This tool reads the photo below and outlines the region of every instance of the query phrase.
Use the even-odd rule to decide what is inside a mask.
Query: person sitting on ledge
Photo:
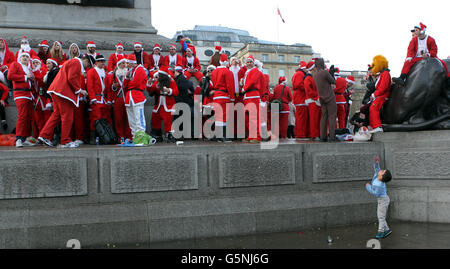
[[[427,28],[424,24],[420,23],[420,26],[414,26],[415,33],[408,47],[407,57],[401,72],[401,76],[397,78],[393,78],[393,82],[401,86],[405,85],[408,74],[413,66],[418,62],[422,60],[430,57],[435,58],[441,61],[446,71],[447,75],[447,81],[450,81],[450,74],[447,67],[445,63],[437,57],[438,47],[437,47],[435,39],[428,35],[426,33]]]

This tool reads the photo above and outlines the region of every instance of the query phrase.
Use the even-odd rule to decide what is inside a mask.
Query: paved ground
[[[294,232],[277,233],[258,235],[221,238],[203,239],[174,242],[160,243],[152,243],[150,249],[366,249],[367,242],[375,237],[377,230],[377,223],[368,224],[337,228],[327,229],[301,230]],[[450,248],[450,224],[431,224],[413,223],[396,222],[390,223],[392,235],[386,239],[380,240],[382,249],[446,249]],[[116,248],[148,248],[144,246],[138,245],[136,246],[113,246]],[[328,236],[332,237],[332,243],[328,244]],[[112,245],[105,247],[112,248]]]

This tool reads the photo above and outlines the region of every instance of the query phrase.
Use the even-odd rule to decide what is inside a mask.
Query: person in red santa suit
[[[378,55],[374,57],[373,63],[374,68],[371,69],[372,74],[375,75],[379,73],[379,75],[375,85],[376,89],[370,98],[371,102],[369,113],[370,125],[371,129],[370,133],[374,134],[376,133],[383,132],[382,123],[380,117],[380,111],[383,106],[388,99],[390,94],[391,86],[391,78],[390,71],[388,68],[388,62],[386,58],[382,55]]]
[[[227,135],[226,129],[228,124],[227,113],[227,103],[233,103],[235,99],[235,93],[234,76],[232,72],[228,69],[229,62],[227,54],[223,53],[220,57],[220,66],[215,69],[211,74],[211,79],[213,87],[213,91],[209,93],[212,97],[214,110],[215,110],[215,127],[216,137],[218,142],[231,142],[231,139]],[[230,129],[233,126],[229,126]]]
[[[149,55],[144,51],[143,44],[140,42],[135,42],[134,47],[134,54],[138,65],[142,65],[147,71],[150,69]]]
[[[33,137],[37,138],[41,129],[43,128],[47,120],[45,112],[46,108],[46,99],[44,95],[44,91],[43,88],[45,88],[44,77],[47,73],[47,69],[45,65],[43,65],[39,57],[32,58],[32,71],[34,75],[35,79],[32,83],[32,93],[35,98],[34,100],[33,119],[32,123],[33,133]]]
[[[175,112],[175,101],[174,96],[178,96],[179,92],[176,82],[169,76],[169,71],[167,66],[163,66],[158,72],[158,79],[149,87],[148,91],[156,96],[156,102],[154,110],[153,108],[152,121],[152,128],[153,132],[157,135],[161,134],[162,122],[164,122],[164,130],[167,143],[175,143],[176,141],[173,135],[174,131],[172,128],[172,120],[173,118],[172,113]],[[157,141],[161,141],[161,137],[157,137]]]
[[[169,54],[164,58],[164,62],[163,65],[168,66],[170,70],[174,72],[176,67],[178,66],[182,66],[183,62],[183,59],[181,55],[177,54],[177,48],[175,44],[171,44],[169,48]]]
[[[273,101],[277,99],[281,99],[282,103],[282,107],[279,113],[279,138],[283,139],[287,137],[287,133],[288,129],[289,121],[290,106],[289,105],[293,100],[291,88],[287,86],[287,78],[283,76],[279,78],[279,84],[274,88],[273,92],[270,96],[270,101]]]
[[[87,53],[86,54],[90,62],[90,65],[94,67],[96,56],[97,58],[96,45],[94,41],[88,41],[86,49],[87,49]]]
[[[338,127],[339,129],[343,129],[347,126],[345,124],[346,122],[346,111],[347,103],[346,99],[344,95],[347,88],[347,82],[345,78],[340,77],[339,73],[340,73],[338,68],[336,68],[335,77],[335,87],[334,91],[336,99],[337,109]]]
[[[67,60],[67,56],[63,51],[62,46],[62,42],[60,41],[55,41],[53,44],[52,48],[50,50],[49,57],[57,60],[59,66],[60,66]]]
[[[38,57],[41,59],[43,63],[46,63],[47,59],[50,58],[49,55],[50,51],[49,48],[49,44],[47,40],[44,40],[39,44]]]
[[[243,104],[243,100],[242,87],[240,82],[244,77],[247,69],[246,66],[241,66],[239,59],[235,57],[230,58],[231,64],[229,68],[229,69],[233,74],[234,82],[234,86],[235,98],[234,103],[235,105],[241,103]],[[234,113],[234,134],[236,139],[241,137],[245,137],[245,129],[239,130],[238,121],[238,114],[236,110]]]
[[[123,52],[124,52],[124,47],[122,43],[118,43],[115,47],[116,48],[116,52],[110,55],[108,62],[107,70],[108,74],[109,72],[113,72],[116,69],[119,59],[125,59],[124,61],[126,62],[125,56]]]
[[[90,123],[91,139],[95,131],[95,122],[100,119],[107,119],[110,125],[113,126],[110,115],[110,106],[108,103],[108,98],[110,95],[109,91],[111,90],[112,85],[111,80],[105,70],[105,59],[102,55],[98,54],[96,60],[94,68],[90,69],[87,73],[87,82],[86,84],[88,93],[89,93],[90,106],[92,110],[90,114]]]
[[[297,70],[292,79],[293,91],[294,91],[293,98],[293,103],[295,107],[295,128],[294,132],[295,134],[295,138],[301,139],[305,139],[309,137],[309,118],[308,105],[306,102],[306,93],[304,84],[304,80],[307,74],[305,70],[307,65],[307,63],[301,60],[300,64],[300,68]]]
[[[200,83],[203,77],[203,74],[199,71],[201,71],[201,67],[200,62],[198,58],[194,56],[192,50],[189,48],[187,48],[186,53],[186,57],[183,58],[183,65],[186,71],[184,73],[187,79],[189,80],[191,76],[194,76],[198,81]]]
[[[16,61],[16,57],[15,57],[13,52],[9,50],[8,45],[5,39],[1,38],[0,39],[0,72],[2,73],[6,71],[11,63],[15,61]]]
[[[159,44],[155,44],[153,50],[153,51],[149,56],[149,73],[150,77],[153,77],[156,72],[157,74],[157,72],[165,62],[165,57],[161,55],[161,47]]]
[[[124,81],[128,71],[127,66],[127,58],[119,56],[119,61],[118,59],[117,65],[113,73],[112,97],[113,107],[114,123],[116,132],[119,140],[118,143],[132,138],[131,130],[128,123],[128,119],[125,104],[125,96]]]
[[[75,107],[73,125],[71,135],[72,140],[75,144],[79,146],[85,143],[88,137],[88,135],[84,133],[89,129],[89,114],[87,109],[88,97],[81,94],[78,95],[79,107]],[[87,75],[85,71],[80,79],[80,85],[81,89],[87,92],[86,87],[87,79]],[[85,70],[89,70],[93,68],[90,65],[90,61],[87,62],[89,63],[85,66]]]
[[[209,64],[209,65],[213,65],[217,67],[220,66],[220,60],[221,54],[225,53],[221,46],[216,46],[215,48],[215,52],[213,56],[212,55]]]
[[[311,72],[315,67],[315,62],[311,60],[307,65],[306,69],[307,73],[304,80],[304,85],[306,94],[306,98],[305,103],[308,104],[309,120],[309,134],[310,138],[314,141],[320,141],[320,130],[321,110],[321,106],[317,89],[315,82],[312,76]]]
[[[30,59],[31,58],[35,56],[38,56],[36,52],[32,49],[31,49],[28,38],[25,36],[24,36],[21,41],[20,49],[17,52],[15,56],[17,60],[18,61],[19,61],[19,57],[24,53],[28,53],[30,55]]]
[[[249,134],[246,140],[242,142],[260,143],[262,139],[260,130],[259,117],[260,104],[261,100],[260,94],[262,86],[261,83],[261,73],[255,65],[255,59],[251,54],[246,60],[247,71],[244,78],[243,83],[244,104],[248,113],[248,126],[246,126],[249,131]]]
[[[404,86],[406,83],[407,77],[412,67],[418,62],[422,60],[430,57],[435,58],[441,61],[444,66],[447,75],[447,79],[450,80],[450,73],[447,66],[444,61],[440,60],[437,56],[438,48],[435,39],[430,36],[426,34],[427,27],[422,23],[420,23],[420,26],[414,26],[415,33],[408,47],[407,56],[405,63],[401,72],[401,76],[397,78],[393,78],[393,82],[399,85]]]
[[[16,125],[16,147],[20,148],[24,146],[34,146],[30,141],[32,122],[33,104],[32,100],[34,99],[32,92],[32,83],[34,80],[34,75],[30,67],[30,55],[24,51],[19,57],[19,62],[13,62],[9,67],[7,79],[13,82],[14,98],[18,111],[18,117]]]
[[[264,141],[268,141],[272,135],[270,134],[271,128],[271,113],[269,104],[270,92],[269,86],[270,82],[270,78],[268,74],[264,74],[263,64],[264,63],[258,60],[255,60],[255,64],[258,69],[260,73],[260,81],[261,79],[260,86],[261,84],[260,91],[260,109],[259,116],[261,120],[261,129],[262,133],[261,133],[264,137]]]
[[[345,126],[346,126],[349,119],[350,108],[352,104],[352,94],[356,93],[355,92],[355,90],[353,88],[355,84],[355,78],[351,75],[346,78],[347,84],[347,88],[344,94],[344,96],[346,100],[346,107]]]
[[[74,109],[79,106],[79,94],[88,95],[86,91],[81,89],[81,78],[86,68],[89,64],[89,58],[85,56],[83,59],[76,58],[69,60],[63,65],[47,92],[52,96],[54,111],[42,130],[38,139],[47,146],[53,147],[53,143],[49,140],[52,138],[55,127],[61,122],[61,148],[76,148],[80,146],[76,143],[72,142],[70,136],[74,118]]]
[[[147,87],[147,76],[146,69],[141,65],[137,65],[137,60],[134,53],[128,56],[127,59],[128,71],[125,77],[124,83],[123,83],[125,91],[125,104],[127,113],[128,121],[132,134],[133,139],[135,138],[137,133],[141,131],[144,132],[146,131],[146,122],[144,110],[144,106],[146,99],[144,92]]]

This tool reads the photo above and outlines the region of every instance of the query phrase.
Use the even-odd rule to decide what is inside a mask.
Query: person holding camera
[[[201,71],[201,67],[199,59],[193,55],[193,51],[189,48],[187,48],[186,51],[186,57],[183,58],[183,65],[186,71],[185,70],[184,74],[188,80],[193,76],[197,79],[199,83],[202,81],[203,75],[200,71]]]

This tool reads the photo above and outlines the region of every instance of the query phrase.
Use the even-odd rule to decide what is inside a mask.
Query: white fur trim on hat
[[[19,58],[20,58],[25,55],[25,56],[29,56],[27,57],[31,58],[30,54],[26,52],[24,52],[20,54]]]
[[[48,58],[50,59],[47,59],[47,63],[48,61],[52,62],[55,66],[58,66],[58,63],[52,59]]]
[[[349,80],[347,77],[346,80],[349,84],[350,83],[355,84],[355,81]]]

